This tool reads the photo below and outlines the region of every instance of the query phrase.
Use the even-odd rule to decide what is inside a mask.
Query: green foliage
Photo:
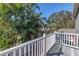
[[[76,20],[72,19],[72,13],[68,11],[62,11],[54,13],[50,16],[49,15],[48,24],[49,29],[50,27],[50,32],[56,31],[57,30],[61,28],[74,28],[75,26],[75,21]]]
[[[38,5],[36,4],[19,4],[21,3],[11,4],[13,3],[9,4],[8,3],[4,4],[2,4],[4,3],[0,4],[0,51],[5,49],[19,44],[35,38],[41,35],[41,34],[40,30],[43,26],[44,28],[44,24],[42,20],[45,18],[41,17],[41,14],[43,13],[36,13],[35,10],[40,9]],[[40,32],[40,35],[37,34],[39,34]]]

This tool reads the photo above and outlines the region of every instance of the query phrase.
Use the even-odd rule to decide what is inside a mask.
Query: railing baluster
[[[65,39],[66,41],[65,37],[65,33],[64,36],[64,45],[65,43]]]
[[[55,41],[57,42],[57,37],[58,39],[56,32],[55,34],[55,38],[56,40]]]
[[[41,40],[41,54],[43,54],[43,40]]]
[[[70,34],[68,34],[69,46],[70,44]]]
[[[67,44],[68,46],[69,42],[68,34],[66,36],[67,40]]]
[[[38,40],[37,43],[37,57],[38,55],[38,50],[39,52],[38,47]]]
[[[8,53],[6,53],[6,56],[8,56]]]
[[[32,57],[33,55],[33,51],[34,53],[33,49],[34,47],[32,42],[31,47],[32,45],[31,49]]]
[[[62,34],[62,42],[64,45],[64,34]]]
[[[61,44],[61,34],[59,34],[60,42]]]
[[[26,56],[27,50],[26,51],[26,46],[24,46],[24,56]]]
[[[79,46],[79,34],[78,36],[78,48]]]
[[[62,33],[60,34],[61,40],[61,45],[62,43]]]
[[[13,56],[16,56],[16,51],[14,49],[13,54]]]
[[[40,48],[41,48],[40,45],[40,40],[39,43],[39,57],[40,55],[40,51],[41,53]]]
[[[36,56],[36,42],[34,42],[34,56]]]
[[[71,38],[71,34],[69,35],[70,39],[70,47],[72,42]]]
[[[75,45],[75,34],[74,36],[74,47]]]
[[[64,36],[64,45],[65,43],[65,39],[66,41],[65,37],[65,33]]]
[[[28,46],[28,56],[30,56],[30,43]]]
[[[41,41],[43,40],[40,40],[40,56],[42,53],[42,42]]]
[[[75,37],[74,36],[75,42],[75,47],[76,45],[76,41],[77,43],[76,39],[76,35],[74,35]]]
[[[67,46],[67,34],[65,34],[66,44]]]
[[[19,56],[21,56],[21,48],[19,48]]]
[[[73,39],[71,34],[71,46],[73,46]]]
[[[44,49],[45,45],[45,42],[43,38],[43,55],[44,53],[45,49],[44,51],[45,47]]]
[[[65,35],[65,45],[66,43],[66,33]]]
[[[78,48],[78,34],[76,37],[76,45]]]

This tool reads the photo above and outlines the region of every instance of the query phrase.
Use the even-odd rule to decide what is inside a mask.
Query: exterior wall
[[[79,33],[79,11],[78,13],[76,21],[76,23],[75,30],[76,28],[76,33]]]

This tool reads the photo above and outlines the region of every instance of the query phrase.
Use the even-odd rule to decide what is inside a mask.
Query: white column
[[[77,17],[76,21],[76,25],[75,30],[76,28],[76,33],[79,33],[79,11]]]

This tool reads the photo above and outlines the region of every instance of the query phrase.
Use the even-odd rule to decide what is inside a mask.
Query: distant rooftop
[[[75,29],[59,29],[58,32],[62,32],[71,33],[75,33]]]

